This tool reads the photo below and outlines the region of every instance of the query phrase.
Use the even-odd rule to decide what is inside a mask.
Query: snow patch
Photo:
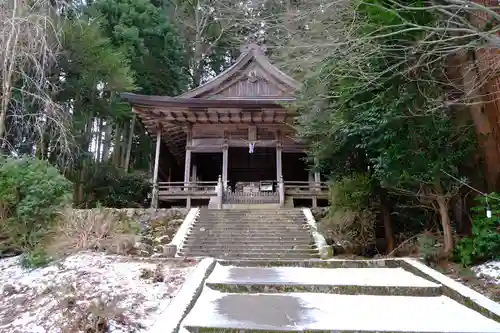
[[[64,325],[79,325],[71,322],[77,318],[87,318],[89,313],[73,313],[79,309],[90,308],[109,319],[109,333],[132,332],[142,332],[151,326],[158,311],[166,306],[184,282],[186,276],[192,269],[194,263],[185,263],[178,261],[155,262],[119,256],[114,256],[97,253],[80,253],[43,268],[31,270],[23,269],[20,265],[20,257],[0,259],[0,332],[21,333],[58,333],[63,331]],[[77,331],[84,329],[79,326]]]
[[[472,269],[476,276],[484,279],[491,283],[498,284],[500,284],[500,261],[491,261],[477,266],[473,268]]]

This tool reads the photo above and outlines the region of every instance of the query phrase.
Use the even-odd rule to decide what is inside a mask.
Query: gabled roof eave
[[[296,91],[301,87],[300,83],[277,68],[272,64],[270,62],[257,45],[250,45],[245,47],[247,48],[238,58],[233,65],[228,68],[213,79],[204,84],[178,96],[180,98],[198,98],[202,95],[210,91],[212,91],[230,79],[235,75],[243,68],[253,60],[254,60],[271,76],[276,80],[291,88]]]

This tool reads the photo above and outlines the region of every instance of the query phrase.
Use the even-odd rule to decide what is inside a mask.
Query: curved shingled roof
[[[278,109],[282,104],[295,101],[294,94],[300,88],[300,84],[271,64],[265,54],[264,48],[255,44],[250,44],[243,47],[241,54],[231,66],[208,82],[176,97],[162,96],[152,96],[128,93],[122,93],[121,97],[130,103],[149,133],[154,133],[156,126],[161,125],[166,136],[166,142],[171,150],[176,156],[182,153],[185,142],[184,127],[183,123],[189,123],[199,118],[198,113],[203,112],[207,115],[211,110],[232,109],[251,110],[271,108]]]

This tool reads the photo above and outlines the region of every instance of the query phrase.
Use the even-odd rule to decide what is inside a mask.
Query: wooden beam
[[[218,115],[214,112],[212,112],[209,110],[208,114],[208,118],[210,123],[218,123],[219,121]]]
[[[231,111],[227,110],[223,110],[222,114],[221,112],[219,118],[221,123],[230,123],[231,121],[229,112]]]

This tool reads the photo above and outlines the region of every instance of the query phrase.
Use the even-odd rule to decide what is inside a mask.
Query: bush
[[[456,245],[454,251],[454,257],[456,261],[459,261],[462,265],[467,266],[493,259],[500,259],[500,234],[498,231],[500,224],[500,196],[494,193],[489,195],[490,199],[488,201],[492,213],[492,217],[488,218],[484,209],[487,205],[486,198],[482,197],[477,198],[478,205],[472,208],[473,213],[472,220],[472,235],[462,239]]]
[[[103,163],[94,165],[85,182],[84,191],[86,195],[85,201],[79,205],[85,208],[95,208],[101,206],[115,208],[133,208],[142,207],[145,199],[151,191],[151,185],[146,174],[141,172],[127,173],[125,171],[110,164]]]
[[[356,174],[350,177],[344,177],[340,181],[332,183],[330,187],[330,209],[327,217],[321,220],[320,225],[321,229],[327,236],[332,238],[333,242],[343,247],[344,251],[356,254],[361,254],[367,249],[374,246],[375,242],[375,234],[374,225],[376,217],[376,212],[375,208],[377,204],[373,194],[374,190],[372,179],[368,174]]]
[[[21,158],[17,159],[0,156],[0,256],[10,253],[30,252],[40,248],[40,243],[54,225],[58,212],[62,207],[71,203],[72,184],[53,167],[48,162],[30,158]],[[33,256],[26,255],[25,262],[44,262],[43,255],[38,249]]]

